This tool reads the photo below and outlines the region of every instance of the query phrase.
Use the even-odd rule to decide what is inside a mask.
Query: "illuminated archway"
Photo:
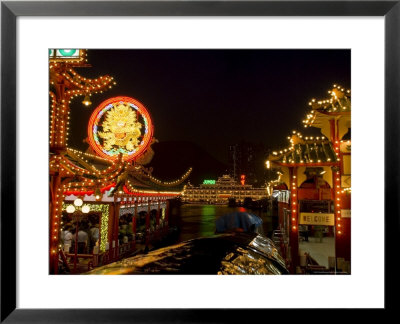
[[[311,177],[303,182],[299,187],[301,189],[314,189],[318,188],[325,189],[329,189],[331,188],[328,182],[326,181],[320,177]]]

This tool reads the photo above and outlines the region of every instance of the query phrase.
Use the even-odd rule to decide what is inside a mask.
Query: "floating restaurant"
[[[326,266],[320,268],[350,273],[351,249],[351,96],[350,91],[334,84],[333,90],[329,91],[330,98],[318,101],[313,98],[309,104],[311,109],[303,122],[305,127],[313,127],[321,130],[322,136],[305,136],[295,130],[289,138],[290,147],[272,153],[266,163],[268,168],[276,170],[279,178],[269,183],[269,189],[277,204],[277,210],[282,237],[282,245],[287,252],[286,257],[290,264],[291,273],[300,272],[306,264],[304,259],[310,247],[309,237],[313,237],[317,242],[332,241],[331,245],[324,252],[323,260]]]
[[[267,197],[266,192],[266,188],[253,188],[253,186],[245,184],[245,175],[242,175],[240,184],[228,175],[224,175],[216,180],[205,180],[198,187],[194,186],[189,183],[185,186],[182,195],[182,201],[188,203],[198,203],[221,204],[228,204],[229,201],[234,199],[237,204],[242,204],[246,198],[250,198],[253,200],[260,200]]]
[[[88,123],[88,140],[92,153],[84,152],[68,147],[70,103],[74,98],[83,96],[83,104],[89,107],[91,95],[105,91],[115,84],[114,79],[109,76],[101,76],[95,79],[88,79],[75,72],[76,67],[88,67],[85,50],[71,49],[52,49],[49,54],[50,88],[50,153],[49,160],[50,182],[49,273],[58,274],[60,261],[73,273],[78,271],[79,260],[87,260],[87,270],[99,265],[111,262],[134,253],[138,243],[147,246],[154,240],[159,240],[168,233],[169,200],[180,195],[185,181],[191,172],[191,168],[177,180],[168,182],[155,178],[152,174],[152,169],[144,166],[151,161],[154,154],[151,146],[154,141],[154,130],[151,117],[144,105],[136,99],[128,97],[115,97],[104,101],[94,110]]]

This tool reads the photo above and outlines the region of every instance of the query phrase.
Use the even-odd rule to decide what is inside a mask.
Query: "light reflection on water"
[[[274,226],[272,217],[268,216],[266,212],[259,210],[252,210],[241,207],[230,207],[222,205],[202,205],[186,204],[181,206],[180,214],[181,214],[179,223],[180,233],[178,241],[180,242],[200,237],[210,236],[215,234],[215,222],[218,217],[236,211],[247,211],[261,217],[263,221],[263,228],[264,232],[268,237],[268,233],[272,232]]]

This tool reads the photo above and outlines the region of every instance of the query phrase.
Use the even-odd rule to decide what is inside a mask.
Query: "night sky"
[[[229,145],[243,141],[263,144],[270,149],[280,149],[288,146],[287,136],[295,129],[305,133],[302,121],[309,109],[308,104],[311,98],[322,99],[328,98],[328,92],[335,83],[350,89],[350,50],[88,50],[88,63],[93,67],[87,68],[77,68],[78,73],[86,77],[93,78],[107,74],[114,77],[117,84],[110,90],[92,96],[93,105],[86,109],[81,103],[82,97],[75,98],[71,104],[71,124],[69,146],[83,151],[89,146],[82,141],[87,137],[87,124],[92,111],[103,101],[112,97],[121,95],[135,98],[144,104],[152,117],[154,128],[154,135],[160,142],[182,140],[196,143],[222,162],[227,163]]]

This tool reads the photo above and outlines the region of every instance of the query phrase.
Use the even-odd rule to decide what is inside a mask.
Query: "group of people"
[[[98,217],[88,217],[80,220],[77,227],[75,222],[70,219],[69,220],[66,214],[63,220],[66,223],[61,234],[61,244],[62,242],[64,252],[71,253],[75,253],[75,242],[77,237],[77,254],[89,254],[93,252],[93,248],[99,243],[99,224]],[[119,244],[127,243],[133,239],[136,233],[133,233],[132,214],[125,214],[120,217],[119,222],[119,236],[118,234]],[[140,212],[136,224],[137,234],[144,234],[146,225],[145,227],[146,212]],[[155,212],[150,219],[150,227],[153,231],[155,228]],[[78,235],[75,234],[78,227]]]
[[[77,254],[85,254],[92,253],[94,246],[99,243],[99,238],[100,232],[99,227],[99,223],[85,219],[78,223],[78,233],[76,233],[77,228],[76,223],[72,222],[65,225],[61,237],[62,245],[63,243],[64,252],[75,253],[75,248],[76,242],[77,240]]]
[[[118,233],[119,244],[127,243],[133,239],[134,235],[136,235],[136,239],[140,239],[144,237],[146,232],[146,211],[140,211],[136,220],[136,233],[133,233],[133,229],[132,224],[133,215],[129,213],[120,216],[119,223],[119,235]],[[154,231],[156,227],[156,211],[152,210],[150,213],[150,222],[149,226],[150,232]]]
[[[133,236],[132,214],[125,214],[120,217],[119,222],[119,235],[118,233],[119,244],[127,243],[132,240]]]

